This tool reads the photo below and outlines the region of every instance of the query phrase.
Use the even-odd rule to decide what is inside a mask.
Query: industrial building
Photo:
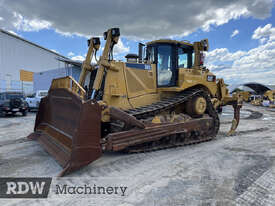
[[[263,95],[266,91],[270,90],[274,90],[275,88],[275,86],[273,85],[266,85],[255,82],[249,82],[247,83],[242,84],[238,85],[233,85],[235,86],[230,89],[232,91],[229,93],[232,93],[238,89],[245,91],[248,91],[255,95]]]
[[[22,90],[26,93],[32,92],[33,88],[32,78],[24,79],[24,74],[28,74],[28,72],[34,73],[38,73],[54,69],[54,70],[68,67],[68,63],[57,60],[59,59],[67,59],[67,58],[53,51],[43,47],[36,44],[4,30],[0,29],[0,92],[9,90],[14,91]],[[22,76],[22,71],[25,72]]]
[[[62,62],[65,63],[66,66],[62,68],[55,69],[51,69],[46,71],[41,72],[37,72],[33,74],[33,89],[34,91],[41,90],[48,90],[50,87],[52,79],[68,76],[72,76],[74,79],[78,80],[80,75],[81,69],[81,63],[76,61],[65,59],[58,59]]]

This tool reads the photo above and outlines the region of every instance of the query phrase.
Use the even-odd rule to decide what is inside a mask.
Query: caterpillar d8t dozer
[[[38,141],[60,164],[64,168],[60,175],[62,176],[89,164],[100,157],[104,151],[144,152],[208,141],[215,137],[219,129],[219,118],[216,111],[224,105],[233,105],[235,114],[229,134],[233,134],[239,123],[240,110],[242,103],[238,96],[230,96],[223,80],[218,78],[203,65],[203,52],[208,50],[208,43],[207,39],[192,44],[186,41],[166,40],[149,41],[146,45],[139,43],[139,54],[128,54],[125,62],[113,60],[113,48],[119,39],[120,33],[119,28],[112,28],[104,33],[105,45],[101,56],[95,65],[91,65],[91,60],[100,47],[100,38],[91,38],[88,42],[89,47],[86,58],[82,65],[82,70],[78,82],[71,77],[66,77],[53,80],[47,97],[41,100],[35,123],[34,132],[28,136]]]

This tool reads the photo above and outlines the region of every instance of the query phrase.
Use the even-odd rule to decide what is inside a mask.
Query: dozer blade
[[[101,126],[101,108],[99,104],[91,100],[84,101],[76,94],[67,89],[58,89],[50,90],[48,96],[42,99],[39,108],[36,118],[34,130],[34,133],[30,134],[29,138],[38,140],[38,141],[57,161],[63,167],[63,171],[58,176],[62,176],[89,164],[101,156],[102,152],[100,144]]]

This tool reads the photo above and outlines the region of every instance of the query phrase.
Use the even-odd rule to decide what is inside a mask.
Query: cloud
[[[85,60],[85,57],[80,55],[75,56],[71,57],[72,60],[77,61],[81,61],[81,62]]]
[[[219,77],[224,78],[226,82],[233,84],[237,84],[254,81],[265,84],[274,84],[275,76],[275,40],[270,40],[265,43],[260,45],[259,46],[248,51],[237,51],[232,53],[226,48],[222,48],[216,49],[210,52],[206,56],[206,63],[207,67],[215,73]]]
[[[226,48],[219,48],[207,53],[206,52],[206,57],[208,62],[213,62],[211,63],[220,62],[230,62],[234,61],[238,59],[246,54],[246,52],[242,51],[238,51],[234,53],[230,53],[228,49]]]
[[[236,31],[235,29],[231,35],[231,39],[232,38],[237,35],[239,34],[239,30],[236,29]]]
[[[120,38],[118,42],[114,47],[114,55],[124,54],[129,52],[130,51],[130,47],[125,47],[122,41],[121,40]]]
[[[28,31],[38,31],[44,29],[49,29],[51,27],[51,23],[47,21],[43,20],[34,19],[30,20],[26,18],[25,19],[22,15],[15,12],[13,12],[13,14],[16,19],[13,23],[13,25],[17,30]]]
[[[66,55],[70,56],[74,56],[75,54],[72,52],[70,52]]]
[[[268,39],[273,40],[275,40],[275,27],[272,27],[272,24],[268,24],[263,27],[261,27],[261,26],[257,28],[254,32],[252,36],[252,39],[259,39],[261,42],[262,43]]]
[[[85,60],[86,54],[84,55],[78,55],[71,57],[72,60],[77,61],[83,62]],[[94,56],[93,57],[91,61],[91,64],[96,64],[97,63]]]
[[[90,36],[101,35],[107,28],[116,27],[120,27],[122,35],[133,38],[139,38],[150,39],[173,36],[181,36],[189,34],[199,29],[207,31],[213,26],[218,26],[224,24],[233,19],[237,19],[241,17],[252,17],[260,19],[267,18],[270,14],[273,5],[272,0],[230,0],[205,0],[202,2],[197,1],[181,0],[168,1],[164,0],[154,0],[150,1],[144,0],[134,1],[130,0],[120,0],[116,1],[110,0],[103,1],[99,0],[87,1],[61,0],[53,2],[49,0],[40,1],[26,0],[15,1],[5,0],[0,0],[0,12],[5,21],[0,21],[0,26],[10,29],[19,28],[17,29],[26,31],[53,28],[58,32],[65,35],[77,35]]]

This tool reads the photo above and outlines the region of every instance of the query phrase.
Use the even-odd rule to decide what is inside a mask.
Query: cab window
[[[184,48],[178,47],[178,68],[191,68],[193,66],[194,62],[194,54],[192,50]]]
[[[171,45],[160,45],[159,44],[158,49],[157,60],[158,58],[157,66],[158,84],[158,86],[165,86],[170,84],[172,77],[172,49]]]
[[[149,62],[154,63],[155,63],[155,48],[150,46],[148,46],[146,50],[146,58]]]

